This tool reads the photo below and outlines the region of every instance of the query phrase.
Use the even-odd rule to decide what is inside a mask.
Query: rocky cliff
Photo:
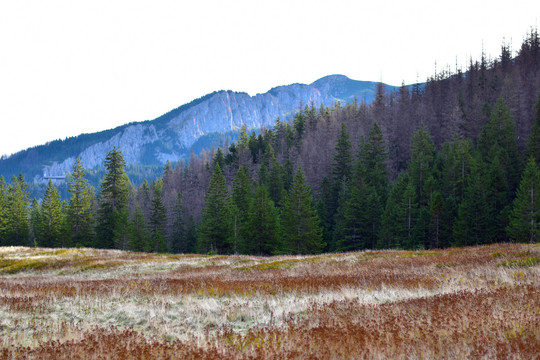
[[[90,169],[102,166],[107,152],[115,146],[121,149],[127,164],[133,165],[138,164],[147,165],[164,163],[168,160],[174,161],[188,157],[194,144],[203,137],[212,134],[229,133],[237,131],[244,125],[249,129],[258,129],[262,127],[271,127],[277,118],[288,119],[301,107],[312,104],[318,107],[322,104],[329,107],[337,101],[349,102],[356,98],[369,102],[373,99],[377,83],[352,80],[342,75],[331,75],[318,80],[311,84],[295,84],[276,87],[263,94],[252,96],[245,93],[229,91],[218,91],[175,109],[154,120],[130,124],[95,134],[88,134],[62,141],[58,141],[23,151],[0,161],[0,173],[9,179],[13,173],[23,172],[28,177],[40,182],[44,173],[51,175],[61,175],[71,171],[75,158],[80,157],[85,167]],[[393,88],[387,86],[385,90],[389,91]]]

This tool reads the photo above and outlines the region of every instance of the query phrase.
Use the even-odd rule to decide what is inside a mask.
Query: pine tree
[[[367,185],[373,187],[383,203],[385,203],[388,195],[388,189],[389,185],[388,178],[388,171],[385,163],[388,157],[388,153],[384,141],[382,132],[377,122],[375,122],[370,130],[366,141],[361,148],[359,154],[359,159],[364,169]]]
[[[27,185],[22,174],[17,177],[13,176],[12,178],[12,182],[8,189],[6,219],[7,217],[6,231],[4,245],[29,245],[29,223],[28,219],[29,207],[29,194],[27,189]]]
[[[278,249],[279,239],[279,217],[273,201],[269,198],[269,193],[265,185],[257,187],[253,198],[250,204],[245,233],[247,240],[244,245],[243,252],[247,254],[266,255],[271,255]]]
[[[352,172],[352,165],[351,144],[349,139],[349,135],[346,128],[346,126],[343,122],[341,125],[341,130],[336,142],[334,160],[331,172],[332,173],[334,182],[338,182],[347,181],[350,179]]]
[[[172,251],[175,253],[187,253],[187,235],[186,226],[184,218],[185,214],[185,207],[183,203],[183,196],[181,192],[178,192],[177,197],[173,211],[174,220],[173,227],[173,231],[171,235],[171,239]]]
[[[93,238],[94,218],[92,208],[93,191],[89,185],[85,176],[85,172],[80,158],[77,158],[73,168],[73,171],[68,181],[68,191],[71,195],[67,212],[69,225],[71,230],[71,238],[74,245],[79,246],[90,246]]]
[[[284,252],[297,254],[320,253],[324,248],[325,244],[322,239],[322,233],[317,212],[314,206],[310,188],[306,182],[304,174],[301,168],[299,167],[294,176],[293,182],[284,202],[281,220],[283,234]]]
[[[371,240],[369,237],[368,232],[372,230],[369,224],[369,219],[367,203],[368,197],[367,185],[363,181],[359,184],[351,184],[342,192],[341,199],[336,215],[336,223],[333,235],[337,251],[350,251],[364,249],[371,247]]]
[[[152,237],[153,249],[154,252],[166,252],[166,247],[164,237],[167,215],[165,206],[164,206],[162,197],[163,183],[161,177],[155,181],[153,188],[153,195],[151,211],[151,215],[149,221],[150,232]]]
[[[535,114],[535,119],[532,128],[528,143],[528,148],[527,153],[528,151],[529,156],[533,156],[538,166],[540,166],[540,93],[539,93],[537,102],[535,106],[536,111]]]
[[[30,214],[30,224],[33,244],[36,246],[40,242],[39,238],[40,234],[41,220],[41,207],[38,201],[34,198],[32,202]]]
[[[458,216],[454,224],[454,241],[453,245],[460,246],[464,246],[484,244],[491,242],[492,238],[493,230],[488,227],[489,223],[490,211],[485,189],[484,176],[481,166],[481,160],[478,158],[473,166],[468,185],[465,191],[464,199],[459,207]]]
[[[147,230],[147,225],[145,220],[144,215],[139,205],[138,204],[132,216],[129,229],[130,231],[130,238],[128,244],[128,249],[132,251],[136,251],[140,252],[145,251],[151,251],[152,249],[150,242],[150,235]]]
[[[420,206],[425,206],[428,200],[424,192],[426,182],[431,174],[434,158],[435,148],[430,135],[423,123],[420,128],[413,134],[411,141],[411,162],[409,167],[409,171],[411,176],[411,180],[415,188],[416,195]]]
[[[508,236],[512,239],[519,242],[527,242],[534,243],[539,241],[540,237],[540,170],[533,155],[531,155],[524,170],[510,216],[509,226],[507,228]]]
[[[125,218],[120,216],[127,205],[129,188],[129,180],[125,172],[125,161],[120,150],[115,147],[107,154],[105,161],[106,173],[101,185],[100,200],[100,207],[98,211],[98,221],[96,229],[96,247],[101,248],[113,248],[115,245],[114,241],[115,232],[124,232],[117,227],[125,226]]]
[[[233,182],[232,197],[231,195],[232,205],[231,211],[233,236],[232,239],[233,252],[237,253],[240,248],[244,248],[244,245],[248,240],[247,236],[245,232],[245,227],[248,219],[250,202],[252,197],[252,179],[251,181],[246,165],[241,165]]]
[[[41,212],[38,242],[38,246],[45,247],[57,247],[61,246],[61,234],[63,222],[63,217],[59,194],[55,186],[53,185],[52,180],[49,179],[45,192],[41,206]]]
[[[415,189],[408,173],[401,173],[396,180],[390,192],[382,218],[377,245],[377,248],[415,248],[417,244],[413,236],[413,232],[418,209]]]
[[[478,142],[478,149],[482,157],[485,162],[491,162],[494,156],[497,155],[506,174],[508,185],[511,191],[515,190],[519,182],[520,160],[517,144],[517,137],[515,123],[503,98],[501,97],[496,102],[491,113],[489,121],[482,129]]]
[[[201,253],[211,253],[225,254],[233,252],[231,241],[233,237],[233,230],[231,220],[231,207],[227,187],[219,164],[216,164],[214,170],[205,199],[205,205],[203,210],[202,217],[198,232],[198,248]]]

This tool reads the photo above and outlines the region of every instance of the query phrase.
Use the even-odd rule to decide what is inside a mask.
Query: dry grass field
[[[0,248],[0,359],[85,359],[89,358],[112,359],[330,359],[450,359],[459,358],[535,359],[540,353],[540,245],[498,244],[487,246],[428,251],[374,251],[312,256],[284,256],[267,258],[246,256],[163,255],[87,249],[66,249]]]

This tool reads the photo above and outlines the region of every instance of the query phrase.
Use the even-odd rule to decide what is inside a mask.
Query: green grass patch
[[[525,258],[509,260],[499,263],[498,266],[507,267],[507,268],[520,267],[530,267],[538,265],[540,262],[540,257],[535,256],[531,256],[529,257],[525,257]]]

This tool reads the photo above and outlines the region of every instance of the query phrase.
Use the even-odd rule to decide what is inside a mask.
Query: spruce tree
[[[515,191],[519,182],[520,160],[517,144],[517,137],[515,123],[510,113],[509,109],[506,105],[504,100],[501,96],[496,102],[490,115],[488,123],[484,125],[478,140],[478,149],[484,161],[488,163],[492,161],[494,156],[497,155],[506,174],[508,185],[511,191]]]
[[[43,247],[57,247],[61,246],[61,239],[63,220],[63,216],[59,194],[55,186],[53,185],[52,180],[49,179],[45,192],[41,206],[41,211],[38,241],[38,246]]]
[[[532,128],[528,143],[528,148],[527,153],[535,159],[536,163],[540,166],[540,93],[539,93],[537,102],[535,106],[535,119]]]
[[[115,244],[114,240],[115,232],[120,233],[124,231],[118,227],[125,226],[125,217],[121,216],[128,203],[129,181],[124,169],[126,163],[120,150],[115,147],[107,154],[105,161],[106,173],[101,184],[100,201],[100,207],[98,211],[98,218],[96,230],[96,240],[95,245],[99,248],[114,248]]]
[[[322,232],[316,209],[314,205],[310,187],[306,182],[304,174],[300,166],[294,176],[293,182],[284,202],[281,219],[284,250],[285,253],[301,254],[320,253],[324,248],[325,244],[322,239]]]
[[[413,134],[411,141],[411,162],[409,168],[412,183],[415,188],[416,195],[420,206],[426,206],[428,201],[424,190],[427,181],[431,173],[435,154],[435,148],[429,132],[422,122],[421,127]]]
[[[69,223],[72,241],[75,246],[90,246],[93,238],[94,218],[92,208],[93,191],[85,177],[85,172],[80,158],[77,158],[71,175],[68,180],[68,191],[71,195],[67,212],[68,216],[67,218]]]
[[[187,245],[187,237],[186,226],[184,218],[185,214],[185,207],[183,203],[183,196],[181,192],[178,192],[176,201],[173,210],[173,230],[171,236],[171,245],[173,253],[184,253],[188,252]]]
[[[388,171],[386,166],[386,162],[388,155],[384,141],[382,132],[377,122],[374,123],[370,130],[366,141],[360,149],[359,155],[359,159],[365,171],[366,182],[369,186],[373,187],[383,203],[385,203],[388,195],[388,189],[389,185],[388,178]]]
[[[481,159],[476,159],[471,173],[467,188],[465,190],[464,198],[459,207],[458,216],[454,224],[453,232],[454,236],[454,243],[451,245],[462,246],[466,246],[490,243],[493,237],[493,229],[489,229],[489,222],[491,213],[486,195],[486,188],[484,180],[485,176],[482,170],[482,164]]]
[[[252,195],[252,181],[250,177],[246,165],[241,165],[233,182],[232,197],[231,195],[232,206],[231,211],[233,235],[232,240],[233,252],[237,253],[240,248],[244,248],[244,245],[248,240],[245,230],[246,225],[249,213],[249,208]]]
[[[132,216],[129,229],[130,231],[130,236],[128,244],[128,249],[132,251],[136,251],[140,252],[147,251],[151,251],[152,249],[150,242],[150,235],[147,230],[147,225],[145,220],[144,215],[139,205],[138,204]]]
[[[531,154],[528,161],[520,182],[516,197],[514,201],[507,230],[508,235],[513,241],[534,243],[539,241],[540,237],[540,170],[535,159]]]
[[[390,248],[403,248],[409,243],[409,239],[412,235],[412,230],[414,217],[417,206],[416,201],[416,195],[407,172],[400,174],[395,181],[389,194],[384,212],[381,219],[381,224],[377,244],[377,248],[383,249]]]
[[[6,231],[4,245],[29,245],[29,223],[28,219],[29,207],[30,204],[29,199],[28,187],[21,173],[18,177],[14,176],[12,178],[12,182],[8,189],[6,219],[7,217]]]
[[[198,248],[201,253],[210,253],[227,254],[233,251],[232,243],[233,233],[233,229],[231,219],[231,206],[229,196],[224,177],[219,164],[216,164],[213,172],[205,199],[205,204],[203,209],[201,222],[198,231]]]
[[[149,226],[152,239],[153,248],[151,249],[155,252],[167,252],[164,235],[167,219],[166,207],[164,206],[162,197],[163,183],[161,177],[153,183],[153,194],[150,219],[149,220]]]
[[[267,188],[264,186],[258,186],[249,207],[249,211],[245,231],[247,240],[244,244],[243,252],[247,254],[266,255],[272,255],[278,249],[279,241],[279,219],[278,214],[273,202],[270,198]]]
[[[349,135],[346,128],[346,126],[343,122],[341,125],[341,130],[338,136],[335,148],[335,152],[333,164],[331,172],[332,173],[334,182],[338,182],[347,181],[350,179],[352,172],[352,163],[351,144],[349,139]]]

